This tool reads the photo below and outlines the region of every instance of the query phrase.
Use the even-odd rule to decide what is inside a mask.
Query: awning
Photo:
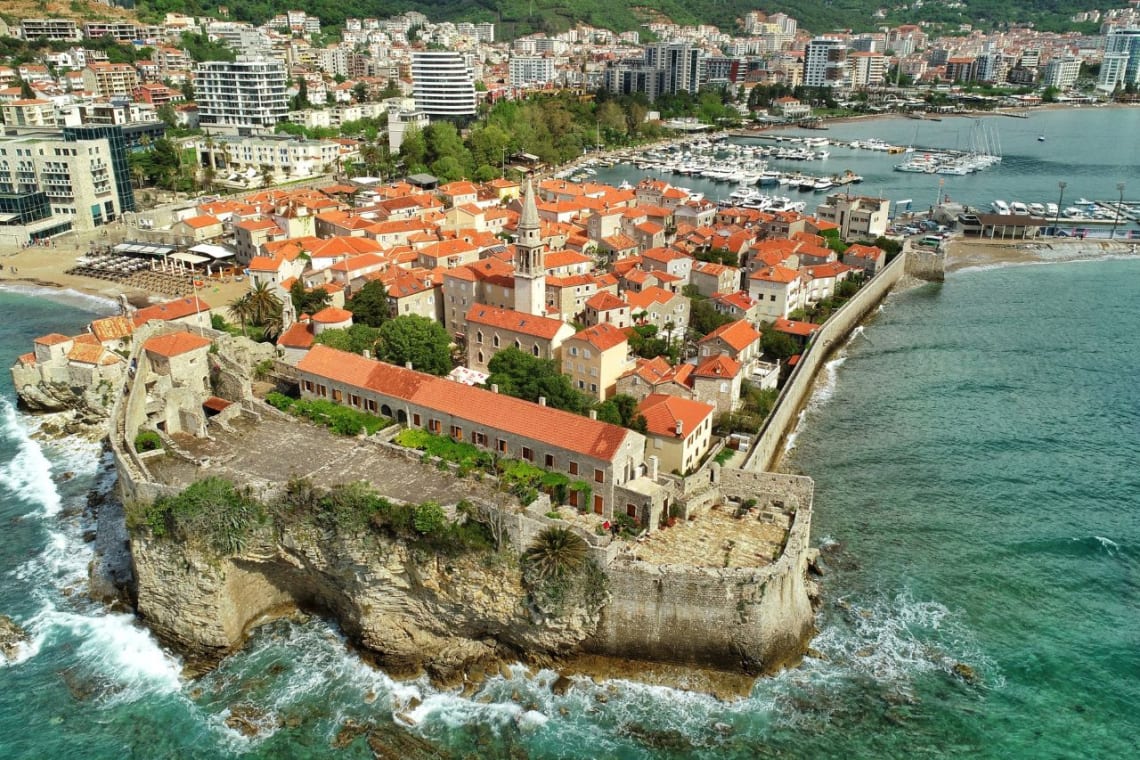
[[[210,262],[213,260],[207,256],[202,256],[187,252],[179,252],[169,256],[170,259],[180,261],[192,265],[197,265]]]
[[[235,256],[235,252],[223,246],[208,244],[200,244],[187,249],[192,253],[203,255],[215,259],[231,258]]]
[[[174,246],[128,242],[116,244],[112,250],[116,253],[124,254],[156,256],[163,257],[168,256],[177,250]]]

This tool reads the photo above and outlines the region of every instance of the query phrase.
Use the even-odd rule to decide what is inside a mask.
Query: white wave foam
[[[1000,676],[993,674],[992,662],[982,653],[973,636],[946,606],[936,601],[916,601],[906,591],[892,598],[880,597],[865,603],[838,601],[843,613],[843,621],[833,621],[813,640],[813,647],[823,653],[832,666],[873,678],[882,683],[904,687],[914,675],[937,670],[951,673],[958,662],[967,664],[992,684],[1001,683]]]
[[[78,640],[76,651],[77,658],[84,668],[89,668],[109,684],[110,702],[127,703],[152,695],[177,693],[181,688],[180,663],[161,648],[155,639],[128,614],[83,614],[59,610],[49,606],[29,621],[28,628],[33,633],[37,650],[53,645],[63,637]]]
[[[75,307],[98,315],[110,315],[118,312],[118,303],[112,298],[90,294],[68,288],[56,288],[52,287],[26,284],[2,283],[0,289],[24,295],[40,297]]]
[[[1021,261],[1008,261],[971,265],[951,270],[948,275],[972,273],[1031,266],[1044,266],[1062,264],[1079,264],[1123,260],[1136,261],[1140,260],[1140,255],[1124,253],[1099,253],[1091,251],[1072,254],[1062,254],[1058,256]]]
[[[0,468],[0,485],[10,491],[24,502],[41,506],[44,516],[53,516],[60,511],[62,504],[60,495],[52,478],[52,465],[41,447],[31,436],[28,430],[21,422],[13,405],[6,399],[0,397],[0,434],[16,444],[17,451],[14,457]]]
[[[1120,545],[1116,542],[1109,538],[1097,535],[1092,536],[1110,556],[1114,556],[1120,552]]]

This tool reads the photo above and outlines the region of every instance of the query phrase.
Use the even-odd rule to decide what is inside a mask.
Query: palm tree
[[[568,529],[557,527],[549,527],[541,532],[524,553],[522,559],[527,574],[537,580],[547,580],[553,578],[563,577],[580,569],[585,565],[588,554],[587,544],[582,537]]]
[[[258,282],[243,298],[249,299],[252,309],[252,323],[262,326],[267,320],[275,315],[280,318],[283,305],[281,299],[271,290],[265,282]]]
[[[247,321],[252,322],[255,316],[255,308],[250,293],[246,293],[231,303],[228,308],[229,315],[240,323],[244,337],[246,334],[246,325]]]

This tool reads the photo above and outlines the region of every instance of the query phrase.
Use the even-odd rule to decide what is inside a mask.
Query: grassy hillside
[[[561,31],[579,21],[620,31],[634,29],[647,21],[667,18],[682,24],[712,23],[727,31],[738,29],[738,20],[747,12],[761,7],[768,12],[782,11],[797,18],[803,28],[816,32],[848,28],[858,31],[872,30],[881,25],[926,20],[950,24],[971,23],[978,29],[1010,23],[1033,22],[1041,28],[1063,28],[1071,13],[1096,6],[1096,0],[1028,0],[1019,4],[1003,0],[968,0],[965,8],[949,8],[943,3],[927,3],[917,10],[895,11],[885,20],[872,18],[875,10],[886,5],[879,0],[770,0],[761,4],[753,0],[638,0],[630,4],[605,0],[295,0],[287,7],[298,7],[320,17],[327,26],[340,26],[347,17],[387,17],[409,10],[419,10],[434,20],[491,21],[497,24],[496,38],[508,39],[534,31]],[[138,0],[137,9],[142,17],[156,17],[168,11],[199,14],[216,13],[217,0]],[[286,7],[272,0],[227,0],[232,18],[260,23]]]

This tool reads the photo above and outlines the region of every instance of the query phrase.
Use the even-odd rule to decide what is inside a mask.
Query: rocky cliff
[[[148,531],[136,531],[132,546],[137,584],[137,611],[159,638],[183,654],[192,673],[209,667],[223,656],[241,646],[249,630],[257,624],[301,609],[334,618],[352,641],[377,656],[386,668],[398,674],[424,670],[444,683],[460,680],[464,673],[477,673],[501,658],[543,661],[574,648],[598,627],[598,607],[584,602],[566,605],[557,617],[544,615],[530,605],[517,565],[509,555],[486,552],[449,557],[430,554],[405,540],[369,534],[351,536],[299,522],[281,531],[264,531],[238,553],[222,557],[188,543],[155,537]]]

